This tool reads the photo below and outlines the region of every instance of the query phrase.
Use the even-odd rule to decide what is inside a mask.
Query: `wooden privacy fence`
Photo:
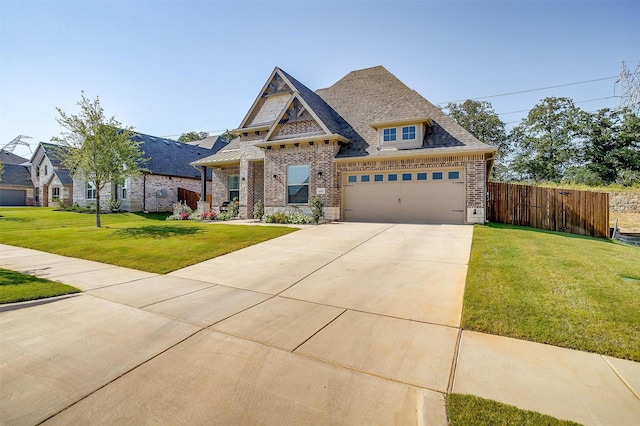
[[[185,202],[192,210],[196,210],[198,202],[200,199],[200,193],[183,188],[178,188],[178,202]],[[206,195],[206,200],[209,204],[210,208],[211,206],[212,198],[210,193]]]
[[[519,225],[548,230],[605,238],[609,238],[609,202],[608,193],[537,187],[525,185],[489,182],[487,200],[487,220],[500,223]]]

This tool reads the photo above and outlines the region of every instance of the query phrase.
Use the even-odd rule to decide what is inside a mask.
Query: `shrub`
[[[266,216],[265,221],[267,223],[275,223],[284,224],[288,223],[287,220],[287,214],[284,212],[277,212]]]
[[[121,201],[113,198],[111,198],[108,203],[108,207],[110,211],[112,211],[116,212],[120,210],[121,205]]]
[[[287,223],[294,224],[309,224],[313,222],[313,218],[309,216],[299,213],[293,213],[288,215],[287,216]]]
[[[202,212],[199,217],[201,221],[202,220],[215,220],[216,218],[216,212],[212,211],[205,211],[207,212]]]
[[[221,212],[221,213],[216,215],[214,219],[218,221],[226,221],[232,219],[233,217],[230,212]]]
[[[324,205],[322,201],[317,197],[315,197],[310,200],[309,205],[311,212],[311,216],[313,223],[318,224],[321,219],[323,219],[323,209]]]
[[[182,202],[175,205],[173,211],[172,215],[168,216],[166,220],[186,220],[190,218],[193,213],[193,211],[186,203]]]
[[[237,217],[239,213],[239,202],[237,197],[234,197],[231,203],[229,203],[228,210],[228,212],[231,216],[233,218]]]
[[[265,223],[290,224],[307,224],[311,223],[313,219],[306,215],[299,213],[294,213],[288,214],[285,212],[275,212],[265,217]]]
[[[264,215],[264,204],[263,200],[258,200],[258,202],[254,204],[253,217],[261,220],[263,220],[262,219]]]

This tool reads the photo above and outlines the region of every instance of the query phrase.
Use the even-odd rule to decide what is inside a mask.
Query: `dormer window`
[[[412,126],[406,126],[402,127],[402,140],[404,141],[415,140],[416,138],[416,126],[414,125]]]
[[[379,145],[381,149],[413,149],[421,147],[427,126],[432,126],[431,120],[426,117],[417,117],[405,119],[372,123],[370,126],[377,130],[379,137]]]
[[[383,131],[383,141],[386,142],[394,142],[397,140],[396,137],[396,128],[385,128]]]

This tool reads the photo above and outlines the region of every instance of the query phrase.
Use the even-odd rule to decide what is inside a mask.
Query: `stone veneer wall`
[[[401,170],[437,168],[464,168],[466,191],[466,205],[467,211],[465,218],[465,223],[483,223],[485,218],[486,198],[486,169],[483,155],[476,155],[464,156],[457,155],[453,156],[431,157],[373,159],[366,161],[336,162],[336,182],[342,182],[342,172]],[[339,199],[341,196],[341,188],[336,194]]]
[[[197,179],[149,174],[145,176],[140,176],[130,179],[128,202],[123,200],[123,210],[128,203],[129,211],[169,212],[173,211],[174,206],[178,203],[178,188],[183,188],[197,192],[201,192],[201,180]],[[157,197],[157,206],[156,203],[156,192],[166,189],[167,197]],[[210,192],[211,184],[207,181],[207,192]]]
[[[86,180],[78,177],[73,177],[73,202],[81,206],[85,207],[92,203],[95,204],[96,200],[94,199],[86,199]],[[102,209],[106,209],[109,201],[111,197],[111,185],[106,185],[100,192],[100,203]]]
[[[60,198],[65,205],[70,206],[73,202],[73,190],[72,186],[64,186],[57,176],[55,176],[49,185],[45,185],[42,189],[47,191],[47,198],[49,207],[58,207],[59,205],[58,200],[54,200],[53,195],[53,188],[60,188]]]
[[[622,213],[640,213],[640,192],[609,192],[609,204],[611,212]]]
[[[127,199],[122,199],[121,209],[126,211],[137,212],[143,211],[156,212],[172,212],[174,206],[178,201],[178,188],[183,188],[200,193],[201,187],[201,181],[197,179],[170,176],[154,175],[150,174],[145,176],[138,176],[129,178],[128,195]],[[84,207],[95,200],[86,200],[86,181],[79,179],[74,179],[73,194],[73,201]],[[101,205],[104,210],[107,207],[112,195],[112,185],[108,184],[100,193]],[[156,192],[166,188],[167,197],[158,197],[158,202],[156,206]],[[210,193],[211,183],[207,181],[207,191]]]

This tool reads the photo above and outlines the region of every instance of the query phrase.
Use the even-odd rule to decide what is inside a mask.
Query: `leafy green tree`
[[[577,143],[577,137],[579,133],[580,123],[584,113],[574,105],[573,101],[569,98],[548,97],[544,99],[533,108],[518,126],[514,127],[509,136],[514,148],[514,159],[510,166],[524,178],[530,178],[537,182],[545,181],[554,182],[560,182],[568,168],[580,164],[579,151]]]
[[[234,135],[227,129],[225,132],[220,135],[221,138],[228,142],[231,142],[235,137],[235,135]]]
[[[198,141],[206,138],[209,136],[208,132],[203,131],[199,132],[193,131],[189,131],[191,132],[182,133],[178,139],[177,140],[178,142],[182,142],[184,143],[194,141]]]
[[[59,142],[65,149],[59,149],[63,164],[71,171],[72,176],[78,175],[94,184],[96,189],[96,227],[101,227],[100,214],[100,192],[108,184],[121,181],[128,177],[133,176],[139,173],[139,166],[143,161],[143,153],[140,149],[140,144],[132,140],[133,127],[125,127],[113,117],[107,118],[97,96],[95,100],[87,99],[82,91],[81,99],[78,103],[80,110],[79,114],[75,115],[66,114],[61,108],[56,108],[60,116],[57,121],[65,129],[59,137],[53,137],[52,141]]]
[[[445,108],[449,116],[479,140],[497,148],[498,152],[494,169],[494,176],[499,177],[505,174],[505,166],[504,161],[510,150],[504,123],[499,117],[493,108],[490,102],[470,100],[467,100],[462,103],[448,103]]]
[[[580,132],[584,140],[584,152],[583,157],[586,163],[586,168],[597,176],[603,183],[608,184],[616,182],[623,183],[624,177],[633,172],[640,172],[640,118],[628,109],[616,110],[606,108],[594,113],[585,115]]]

